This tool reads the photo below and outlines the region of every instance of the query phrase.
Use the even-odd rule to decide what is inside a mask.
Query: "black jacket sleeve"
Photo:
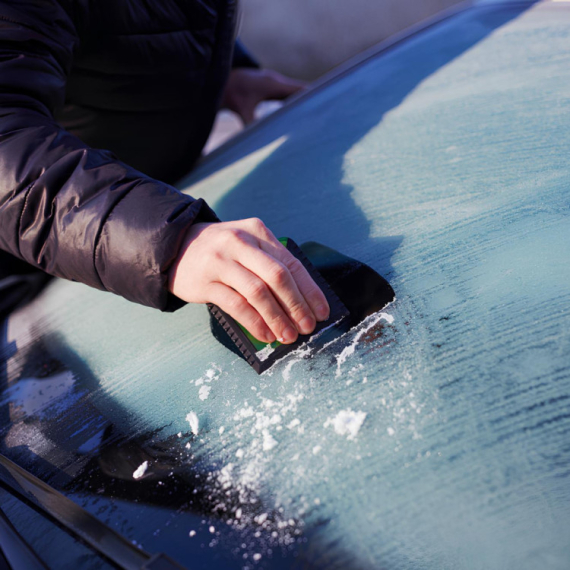
[[[164,310],[168,310],[172,300],[167,290],[167,271],[177,255],[187,228],[195,221],[216,221],[215,215],[204,202],[184,195],[172,187],[147,177],[118,160],[109,152],[90,148],[61,128],[53,119],[54,112],[64,101],[66,81],[78,41],[72,19],[59,0],[37,2],[24,0],[0,0],[0,248],[53,275],[85,283],[91,286],[116,293],[132,301]]]

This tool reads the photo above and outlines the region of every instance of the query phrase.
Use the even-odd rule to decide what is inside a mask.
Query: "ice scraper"
[[[235,320],[214,304],[208,305],[211,315],[211,325],[214,336],[225,346],[245,359],[258,374],[268,370],[273,364],[305,343],[313,342],[326,332],[329,339],[331,334],[340,334],[351,328],[372,314],[382,309],[395,298],[394,291],[388,282],[368,265],[344,255],[333,249],[315,242],[308,242],[299,246],[290,238],[279,239],[291,253],[301,261],[309,273],[325,294],[330,307],[330,315],[327,321],[318,323],[314,331],[309,335],[299,335],[296,342],[287,345],[276,342],[269,344],[259,341]]]

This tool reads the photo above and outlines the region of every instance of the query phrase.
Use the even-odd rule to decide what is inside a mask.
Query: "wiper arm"
[[[47,570],[47,568],[39,559],[33,550],[25,541],[14,527],[0,508],[0,551],[6,560],[11,570]]]
[[[66,497],[4,456],[0,454],[0,480],[12,493],[61,526],[69,533],[74,535],[116,566],[128,570],[151,570],[160,568],[162,570],[184,570],[184,568],[164,554],[152,555],[134,545],[124,537],[107,526],[94,516]],[[27,566],[26,569],[36,569],[32,566]],[[43,565],[36,568],[45,570]]]

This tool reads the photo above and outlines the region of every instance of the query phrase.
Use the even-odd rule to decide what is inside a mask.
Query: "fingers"
[[[179,255],[169,270],[169,290],[183,300],[195,303],[213,302],[235,319],[260,341],[271,342],[277,339],[287,344],[294,342],[299,333],[309,334],[314,330],[317,320],[324,321],[329,317],[329,308],[326,298],[304,267],[275,237],[259,219],[251,219],[215,224],[197,223],[189,229]]]
[[[323,321],[327,319],[330,312],[326,298],[309,274],[301,262],[294,257],[273,235],[259,220],[251,219],[250,223],[253,227],[253,231],[259,238],[258,248],[254,246],[240,249],[238,253],[237,261],[266,284],[289,318],[295,325],[298,331],[303,334],[310,334],[314,329],[317,321]],[[279,336],[279,332],[272,329]],[[261,310],[262,315],[266,314]]]
[[[329,318],[330,310],[327,299],[301,262],[294,256],[274,236],[270,231],[266,229],[267,234],[264,239],[260,240],[260,244],[261,248],[287,268],[298,290],[304,299],[311,311],[318,321],[324,321]]]
[[[283,100],[301,90],[306,89],[306,85],[305,83],[274,72],[269,72],[265,88],[264,100],[274,99],[275,100]]]
[[[249,248],[242,252],[239,262],[252,273],[256,275],[266,286],[268,290],[277,301],[289,320],[293,322],[296,330],[303,334],[308,334],[314,330],[316,323],[316,318],[298,288],[289,270],[270,255],[259,249]]]
[[[286,344],[294,342],[297,338],[297,328],[276,299],[268,283],[263,280],[262,276],[253,273],[238,263],[234,263],[231,269],[226,270],[224,282],[240,294],[255,310],[261,317],[276,339]]]
[[[268,327],[261,316],[244,297],[226,285],[219,283],[211,283],[209,287],[209,294],[211,301],[235,319],[253,335],[257,339],[263,342],[270,343],[275,341],[276,337]]]

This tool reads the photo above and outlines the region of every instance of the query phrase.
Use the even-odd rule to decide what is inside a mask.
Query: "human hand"
[[[183,300],[192,303],[214,303],[235,319],[260,341],[269,343],[278,340],[288,345],[297,339],[298,333],[309,334],[315,329],[316,322],[328,319],[330,310],[326,298],[304,267],[275,237],[258,218],[221,223],[196,223],[190,227],[179,255],[169,272],[169,290]]]
[[[222,106],[238,114],[246,125],[254,120],[255,109],[260,102],[267,100],[282,100],[305,88],[305,83],[287,77],[274,71],[248,68],[237,68],[231,71],[223,96]]]

